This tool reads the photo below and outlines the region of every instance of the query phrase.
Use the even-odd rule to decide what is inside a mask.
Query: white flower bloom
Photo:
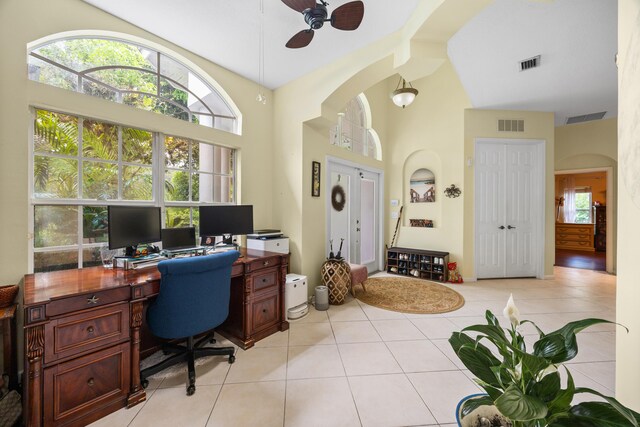
[[[512,294],[511,294],[506,306],[503,311],[504,316],[508,318],[512,325],[517,327],[520,323],[519,317],[520,313],[514,302]]]

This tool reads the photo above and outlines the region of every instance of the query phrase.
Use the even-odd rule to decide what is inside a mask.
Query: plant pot
[[[478,408],[463,418],[461,418],[461,412],[463,404],[468,400],[481,396],[486,396],[486,394],[475,394],[464,397],[459,403],[456,408],[456,420],[459,427],[510,427],[512,426],[511,422],[507,419],[493,406],[484,405]]]

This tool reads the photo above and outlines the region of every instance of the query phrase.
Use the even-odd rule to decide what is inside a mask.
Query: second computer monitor
[[[168,250],[174,250],[192,248],[196,246],[196,235],[194,227],[184,227],[182,228],[168,228],[162,229],[161,236],[163,249]]]
[[[230,243],[230,235],[243,235],[253,233],[253,205],[222,205],[220,206],[199,206],[199,224],[200,236],[225,236],[225,243]]]

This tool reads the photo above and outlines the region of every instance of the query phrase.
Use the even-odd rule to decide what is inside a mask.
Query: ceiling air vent
[[[498,132],[524,132],[524,120],[510,119],[498,119]]]
[[[537,56],[520,61],[520,71],[525,71],[530,69],[533,68],[539,67],[540,65],[541,56],[537,54]]]
[[[603,119],[606,114],[606,112],[600,112],[598,113],[594,113],[583,115],[570,117],[566,119],[566,124],[572,124],[590,121]]]

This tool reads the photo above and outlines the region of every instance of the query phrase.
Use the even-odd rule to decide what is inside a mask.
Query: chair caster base
[[[230,355],[228,361],[229,364],[233,364],[234,363],[236,359],[235,355]]]
[[[145,379],[141,381],[141,385],[143,389],[146,389],[148,386],[149,385],[149,381],[146,379]]]
[[[187,396],[190,396],[194,394],[195,392],[195,385],[189,385],[187,388]]]

